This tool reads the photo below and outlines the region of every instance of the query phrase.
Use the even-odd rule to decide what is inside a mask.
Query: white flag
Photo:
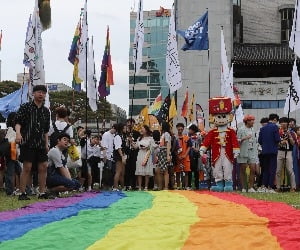
[[[289,114],[287,113],[292,112],[298,109],[300,109],[300,81],[297,68],[296,61],[296,59],[294,62],[292,74],[292,81],[289,86],[287,93],[286,101],[285,103],[284,110],[284,114]]]
[[[32,16],[29,20],[26,35],[23,64],[30,68],[32,73],[31,78],[32,84],[35,85],[41,84],[45,84],[45,79],[44,62],[43,57],[42,40],[41,33],[43,32],[43,28],[40,21],[38,5],[38,1],[36,0],[34,10]]]
[[[169,83],[170,92],[171,94],[182,87],[182,80],[180,66],[178,52],[177,42],[176,38],[175,21],[174,13],[174,9],[173,7],[172,11],[169,24],[168,42],[167,46],[166,61],[166,71],[167,75],[166,77],[168,85]]]
[[[144,42],[144,33],[143,14],[143,0],[139,0],[139,4],[136,21],[135,35],[134,39],[133,48],[133,62],[135,74],[138,74],[142,65],[142,50]]]
[[[299,58],[300,56],[300,4],[299,6],[298,0],[296,0],[295,9],[294,13],[293,24],[289,42],[289,46],[295,53]]]
[[[82,27],[80,39],[79,48],[79,59],[78,70],[79,70],[78,74],[79,78],[83,80],[86,84],[86,72],[88,53],[89,49],[88,48],[88,32],[87,13],[87,1],[85,1],[84,12],[83,10]]]
[[[94,55],[93,44],[93,38],[92,38],[90,47],[88,63],[88,79],[87,92],[87,96],[89,99],[89,105],[94,113],[97,109],[97,92],[98,94],[97,87],[97,81],[95,69]]]
[[[233,85],[233,67],[231,67],[231,70],[229,70],[225,42],[223,29],[221,29],[221,95],[224,96],[232,98],[234,98]]]

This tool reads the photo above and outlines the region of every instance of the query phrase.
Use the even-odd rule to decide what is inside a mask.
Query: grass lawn
[[[288,204],[298,209],[300,209],[300,194],[299,192],[293,193],[288,192],[285,192],[281,193],[272,194],[264,193],[239,193],[242,195],[252,198],[260,200],[271,201],[283,202]]]
[[[26,201],[20,201],[18,200],[18,196],[7,196],[4,191],[0,191],[0,211],[3,211],[17,209],[28,205],[35,202],[39,201],[36,196],[30,196],[30,199],[32,200]]]

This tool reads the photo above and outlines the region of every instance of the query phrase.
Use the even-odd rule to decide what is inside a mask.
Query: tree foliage
[[[60,91],[58,92],[50,92],[50,103],[51,107],[50,108],[52,112],[58,107],[62,105],[68,108],[71,112],[71,117],[74,122],[79,120],[86,121],[86,96],[85,92],[65,91]],[[109,102],[102,98],[98,102],[98,110],[95,112],[92,111],[87,102],[87,113],[88,121],[96,120],[97,118],[101,121],[104,119],[110,120],[114,118],[111,110],[111,106]]]
[[[49,92],[50,106],[51,114],[55,115],[55,109],[60,106],[64,106],[71,111],[71,119],[75,122],[81,119],[84,123],[86,119],[86,93],[82,91],[80,92],[74,92],[67,90],[69,91]],[[89,122],[94,121],[98,118],[100,122],[104,119],[109,120],[115,119],[112,113],[111,106],[109,102],[102,98],[98,102],[98,111],[94,112],[90,109],[89,105],[87,103],[87,116]],[[20,84],[16,82],[12,81],[2,81],[0,84],[0,98],[5,96],[19,89],[20,88]],[[6,120],[0,115],[0,122],[4,122]]]

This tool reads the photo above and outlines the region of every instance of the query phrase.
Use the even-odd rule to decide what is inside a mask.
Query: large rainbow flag
[[[39,202],[19,210],[3,212],[0,213],[0,249],[88,249],[165,249],[277,249],[300,249],[300,211],[282,203],[259,201],[231,193],[196,192],[190,191],[162,191],[158,192],[126,192],[86,193],[73,197],[44,202]]]

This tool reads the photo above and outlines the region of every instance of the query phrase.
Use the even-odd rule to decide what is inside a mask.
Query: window
[[[293,23],[294,9],[285,8],[285,9],[280,10],[281,16],[281,42],[284,43],[288,42],[289,41],[292,28]]]
[[[146,90],[135,90],[134,93],[134,99],[143,99],[148,98],[148,91]],[[132,99],[133,97],[133,92],[131,89],[129,92],[129,99]]]
[[[244,100],[243,102],[242,100],[242,105],[243,109],[279,109],[283,108],[285,104],[285,100]]]

